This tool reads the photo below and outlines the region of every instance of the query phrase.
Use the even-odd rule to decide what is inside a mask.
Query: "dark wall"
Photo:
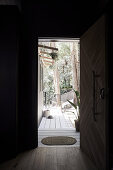
[[[110,165],[113,169],[113,104],[112,106],[113,100],[113,74],[112,76],[113,70],[113,17],[112,10],[113,12],[113,7],[111,6],[109,11],[108,12],[108,60],[109,58],[108,63],[108,70],[109,80],[108,78],[109,82],[109,88],[108,92],[109,98],[109,145],[110,149],[109,147],[110,151]]]
[[[18,141],[19,147],[19,151],[21,151],[37,147],[38,143],[38,138],[37,140],[38,132],[37,113],[37,74],[38,70],[37,67],[38,61],[37,54],[38,56],[37,47],[37,35],[35,35],[35,30],[34,32],[35,27],[33,27],[31,18],[32,16],[30,8],[25,8],[22,12],[20,18],[21,21],[20,26],[20,49],[19,64],[18,62],[19,68],[19,113],[18,117],[19,127],[19,137]]]
[[[81,55],[80,62],[80,68],[81,66],[80,76],[81,80],[80,81],[80,92],[81,96],[80,115],[81,115],[80,120],[80,144],[81,148],[93,161],[98,169],[102,169],[105,170],[106,168],[106,157],[107,153],[106,152],[107,148],[106,139],[106,132],[108,135],[108,131],[106,131],[106,127],[108,123],[106,119],[108,116],[108,110],[105,108],[107,107],[106,103],[108,99],[106,95],[104,99],[100,99],[99,89],[103,88],[107,89],[106,79],[108,78],[106,67],[106,38],[105,34],[106,30],[106,18],[107,17],[103,16],[97,20],[95,24],[86,31],[81,38],[80,57]],[[97,74],[101,77],[95,78],[95,89],[93,89],[94,87],[94,83],[93,85],[94,76],[92,79],[92,71],[95,71],[95,74]],[[94,99],[93,94],[93,90],[95,90],[95,94],[96,96]],[[95,120],[94,117],[95,112],[99,114],[95,116]],[[93,103],[95,100],[95,104]]]
[[[0,161],[15,155],[16,153],[16,129],[17,123],[16,125],[17,112],[16,107],[17,103],[17,68],[18,48],[18,44],[17,37],[18,39],[17,22],[17,15],[18,11],[15,5],[10,7],[8,6],[0,6]]]
[[[103,12],[107,6],[107,1],[105,0],[100,1],[102,0],[95,1],[97,0],[92,0],[91,2],[85,1],[86,2],[81,1],[77,1],[69,3],[70,2],[60,3],[56,2],[52,3],[36,3],[32,1],[32,4],[31,2],[27,4],[23,3],[23,10],[27,10],[26,16],[29,23],[31,22],[30,28],[31,27],[36,31],[38,36],[43,37],[72,37],[76,38],[81,36],[98,18]]]

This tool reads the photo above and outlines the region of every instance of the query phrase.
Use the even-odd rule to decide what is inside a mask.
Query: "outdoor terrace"
[[[76,138],[77,141],[74,145],[70,145],[70,146],[74,146],[79,147],[80,145],[80,133],[78,132],[76,132],[76,130],[74,126],[74,120],[76,116],[72,111],[70,108],[69,110],[62,112],[62,111],[60,107],[51,107],[50,109],[50,113],[53,117],[53,119],[49,119],[45,117],[43,117],[39,127],[38,130],[38,146],[43,147],[43,146],[47,146],[48,145],[43,145],[41,142],[42,139],[46,137],[53,136],[68,136]],[[69,148],[69,145],[67,145],[68,146]]]

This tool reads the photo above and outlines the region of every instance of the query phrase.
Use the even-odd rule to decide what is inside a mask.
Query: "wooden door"
[[[80,64],[81,71],[80,75],[81,79],[80,84],[81,82],[80,89],[81,100],[80,113],[81,119],[80,126],[80,130],[81,134],[80,138],[81,140],[80,145],[82,150],[87,154],[97,167],[100,170],[105,170],[106,168],[106,152],[107,146],[106,139],[107,135],[106,133],[107,119],[106,121],[107,115],[107,95],[106,97],[107,89],[107,79],[106,58],[106,29],[105,25],[106,18],[107,17],[103,16],[92,26],[82,35],[80,43],[81,43],[80,49],[81,53],[80,61],[81,65]]]

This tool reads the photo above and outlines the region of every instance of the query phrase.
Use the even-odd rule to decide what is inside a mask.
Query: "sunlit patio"
[[[62,107],[51,107],[49,108],[50,112],[50,116],[51,114],[53,118],[51,119],[49,119],[45,117],[43,117],[38,130],[38,138],[39,136],[38,141],[39,139],[38,144],[41,147],[46,146],[41,143],[41,141],[44,137],[53,136],[68,136],[76,138],[77,142],[73,145],[70,146],[74,146],[79,147],[80,145],[80,133],[78,132],[76,132],[75,125],[74,126],[74,121],[76,117],[76,112],[74,113],[75,110],[71,109],[73,108],[67,109],[65,111],[60,108]]]

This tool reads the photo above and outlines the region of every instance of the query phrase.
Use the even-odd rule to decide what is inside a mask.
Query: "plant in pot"
[[[56,60],[58,58],[58,54],[55,52],[53,52],[49,54],[52,58],[54,60]]]
[[[68,100],[67,101],[76,109],[77,115],[77,119],[75,119],[75,123],[76,131],[79,132],[80,130],[80,95],[78,91],[76,91],[73,89],[76,95],[77,102],[76,103],[76,104]]]

